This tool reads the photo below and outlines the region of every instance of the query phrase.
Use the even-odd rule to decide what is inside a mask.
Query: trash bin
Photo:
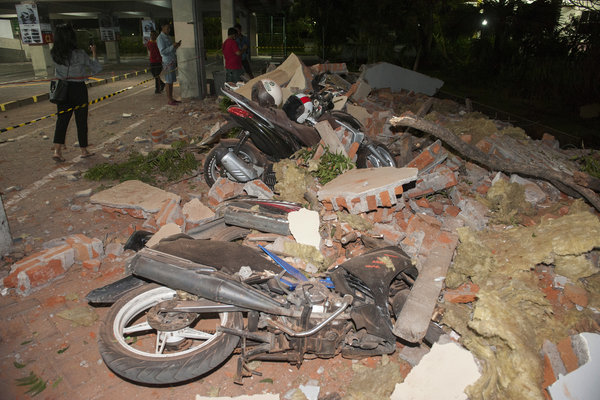
[[[225,82],[226,76],[226,71],[222,70],[224,71],[214,71],[213,73],[213,77],[215,93],[218,96],[222,95],[222,91],[221,90]]]

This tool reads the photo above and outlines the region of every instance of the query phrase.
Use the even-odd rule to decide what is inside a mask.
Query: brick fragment
[[[91,259],[83,262],[82,265],[83,268],[90,271],[96,272],[99,270],[101,263],[102,262],[98,259]]]
[[[244,184],[243,189],[247,194],[251,196],[255,196],[260,199],[273,199],[274,195],[273,191],[262,181],[258,179],[251,181]]]
[[[446,289],[444,293],[444,300],[449,302],[456,303],[469,303],[474,301],[479,290],[479,286],[471,282],[467,282],[455,289]]]
[[[224,178],[219,178],[212,186],[208,194],[208,201],[209,205],[215,207],[225,200],[238,195],[242,194],[244,185],[240,183],[231,181],[231,180]]]
[[[566,298],[575,304],[584,307],[588,306],[588,295],[587,291],[583,288],[578,286],[571,283],[567,283],[564,287],[563,293]]]
[[[161,227],[170,223],[174,223],[178,225],[183,228],[185,224],[185,221],[181,206],[180,206],[178,201],[174,199],[170,199],[163,202],[163,205],[159,211],[155,216],[157,226]]]
[[[566,337],[560,341],[557,345],[558,350],[567,372],[571,372],[578,368],[578,359],[574,351],[572,346],[571,337]]]

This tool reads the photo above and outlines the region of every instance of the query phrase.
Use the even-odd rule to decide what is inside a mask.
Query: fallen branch
[[[487,167],[492,170],[510,173],[541,179],[548,181],[562,191],[569,195],[576,197],[582,197],[588,201],[596,210],[600,211],[600,198],[597,193],[590,189],[577,184],[572,176],[568,174],[546,169],[539,168],[534,165],[521,163],[516,161],[506,163],[484,153],[477,148],[464,142],[448,129],[438,124],[420,118],[409,112],[397,117],[390,118],[390,123],[394,126],[404,126],[414,128],[430,134],[441,140],[465,157]]]

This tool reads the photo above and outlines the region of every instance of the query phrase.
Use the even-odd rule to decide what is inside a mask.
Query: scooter
[[[398,315],[417,273],[408,256],[398,247],[382,248],[352,259],[332,269],[323,276],[310,279],[278,257],[264,249],[274,262],[261,257],[257,250],[235,243],[181,237],[175,240],[161,242],[153,248],[142,248],[128,266],[134,278],[143,282],[117,300],[101,323],[98,342],[100,353],[106,365],[117,375],[135,382],[150,384],[171,384],[190,380],[214,370],[239,347],[239,355],[235,382],[240,383],[249,372],[247,363],[254,360],[282,361],[298,365],[308,356],[330,358],[340,354],[345,357],[356,358],[394,353],[396,338],[393,333],[394,316]]]
[[[260,225],[266,231],[286,233],[285,214],[298,208],[295,203],[258,200],[233,200],[209,223],[195,232],[194,236],[179,235],[164,239],[150,249],[144,245],[150,233],[135,232],[124,247],[138,251],[126,268],[130,275],[106,286],[94,290],[85,297],[92,304],[112,305],[100,325],[98,344],[100,353],[106,365],[116,374],[131,381],[147,384],[170,384],[188,381],[217,369],[237,348],[239,353],[235,383],[251,373],[246,364],[254,360],[280,361],[299,366],[306,357],[330,358],[340,354],[344,357],[357,358],[394,353],[397,339],[393,332],[398,316],[418,274],[409,256],[398,247],[393,246],[376,249],[331,268],[324,274],[308,277],[264,247],[253,248],[233,242],[196,238],[212,236],[225,225],[218,227],[232,210],[236,215],[229,221],[245,227]]]
[[[221,176],[237,182],[245,182],[256,179],[261,179],[272,188],[276,182],[272,166],[274,162],[287,158],[303,147],[310,147],[319,143],[321,137],[313,126],[318,120],[327,119],[336,126],[341,125],[352,133],[352,142],[358,142],[357,161],[357,168],[391,166],[396,167],[394,158],[383,144],[368,139],[360,122],[350,115],[339,111],[327,111],[315,118],[307,118],[307,124],[299,124],[289,119],[282,109],[262,107],[257,103],[240,95],[226,85],[222,89],[223,94],[235,103],[228,108],[228,122],[214,133],[202,141],[200,145],[208,145],[220,142],[208,154],[204,162],[204,179],[210,187]],[[328,107],[314,107],[320,111]]]

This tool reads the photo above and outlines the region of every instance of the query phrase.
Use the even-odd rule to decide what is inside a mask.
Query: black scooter
[[[319,143],[320,137],[313,125],[320,120],[327,119],[336,127],[341,125],[352,133],[352,142],[358,142],[357,161],[357,168],[396,166],[394,158],[383,144],[373,141],[366,137],[361,123],[349,114],[339,111],[328,111],[329,104],[320,104],[315,110],[327,110],[317,115],[318,119],[309,117],[306,124],[299,124],[289,119],[283,110],[262,107],[257,103],[240,95],[225,85],[222,90],[223,94],[236,103],[228,108],[228,122],[213,134],[202,141],[200,145],[208,145],[220,142],[208,154],[204,163],[204,177],[210,187],[221,176],[237,182],[245,182],[256,179],[261,179],[271,187],[276,183],[274,174],[271,167],[272,163],[287,158],[303,147],[310,147]],[[312,99],[318,101],[325,97],[316,95]],[[223,137],[237,137],[234,139],[220,139]]]

